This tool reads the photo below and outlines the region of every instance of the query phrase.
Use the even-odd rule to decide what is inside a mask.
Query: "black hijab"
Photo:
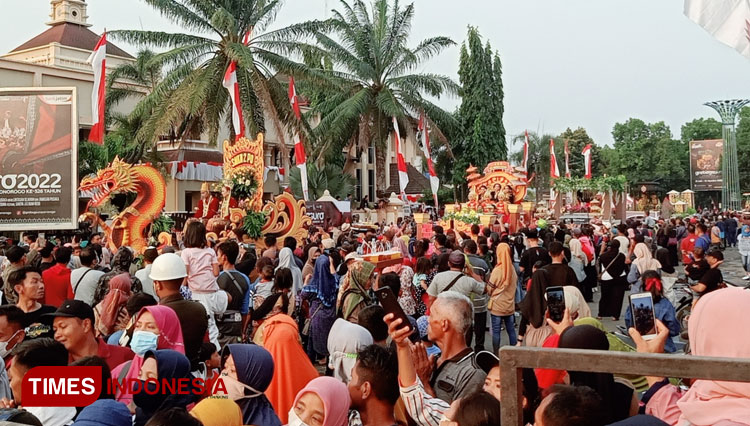
[[[625,255],[620,256],[620,242],[614,238],[609,242],[607,250],[600,256],[600,263],[603,273],[605,268],[611,277],[614,278],[620,277],[625,268]]]
[[[521,313],[533,327],[538,328],[542,327],[544,323],[547,306],[545,295],[546,288],[549,286],[549,274],[546,269],[541,268],[532,274],[531,285],[525,297],[519,304]]]
[[[656,250],[655,256],[656,260],[658,260],[661,265],[662,272],[669,274],[673,274],[675,271],[674,267],[671,263],[669,250],[663,247]]]

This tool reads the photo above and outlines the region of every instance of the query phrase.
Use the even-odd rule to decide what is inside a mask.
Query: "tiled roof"
[[[15,52],[47,45],[54,42],[60,43],[61,45],[88,50],[93,50],[101,36],[95,33],[84,26],[71,23],[63,23],[51,27],[45,31],[11,51]],[[107,53],[113,55],[128,58],[134,58],[129,54],[109,41],[107,43]]]
[[[422,194],[426,191],[430,191],[430,184],[429,179],[422,174],[413,166],[407,163],[407,174],[409,178],[409,182],[406,187],[405,192],[407,194]],[[393,193],[400,194],[398,168],[397,164],[394,163],[389,165],[390,179],[391,185],[385,190],[385,197]]]

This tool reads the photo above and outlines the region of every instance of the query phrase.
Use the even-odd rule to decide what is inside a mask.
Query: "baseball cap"
[[[466,266],[465,265],[465,257],[464,253],[459,250],[454,250],[454,251],[450,253],[448,261],[451,266],[460,267]]]
[[[90,319],[93,325],[95,321],[94,312],[90,305],[82,301],[76,300],[66,300],[61,305],[54,313],[45,314],[42,316],[61,317],[67,317],[83,319]]]
[[[347,262],[350,260],[360,260],[360,256],[355,252],[350,252],[352,253],[348,253],[345,257],[345,262]]]
[[[499,358],[491,352],[487,351],[481,351],[476,353],[475,358],[475,362],[476,366],[482,370],[487,374],[489,373],[491,369],[499,365]]]

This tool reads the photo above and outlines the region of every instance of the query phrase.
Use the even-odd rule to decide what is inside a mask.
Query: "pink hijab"
[[[297,395],[294,402],[293,408],[302,395],[310,392],[314,393],[323,401],[325,416],[323,426],[344,426],[348,425],[348,415],[351,402],[350,395],[346,385],[339,380],[332,377],[325,376],[321,376],[310,381]]]
[[[126,303],[131,295],[131,279],[130,275],[126,273],[122,273],[110,279],[109,288],[108,292],[101,303],[100,320],[106,330],[110,333],[114,327],[121,309]]]
[[[394,237],[393,244],[395,249],[398,249],[401,253],[403,258],[406,259],[410,259],[411,257],[407,246],[403,239],[399,237]]]
[[[728,288],[712,292],[700,298],[691,315],[688,326],[689,337],[693,355],[702,356],[738,358],[750,358],[750,327],[726,327],[750,310],[750,291],[738,288]],[[744,425],[750,418],[750,383],[716,381],[708,380],[697,380],[688,391],[677,403],[682,413],[680,420],[689,422],[696,425],[712,425],[723,421],[736,422]]]
[[[160,331],[156,349],[172,349],[184,355],[184,346],[182,332],[179,320],[174,310],[166,306],[158,305],[143,307],[138,314],[139,317],[145,310],[151,313]],[[144,360],[141,356],[135,355],[130,364],[128,372],[124,378],[127,379],[137,379]],[[126,404],[132,400],[132,395],[128,392],[117,396],[117,400]],[[112,372],[112,378],[119,378],[120,371],[129,363],[126,362],[115,368]]]

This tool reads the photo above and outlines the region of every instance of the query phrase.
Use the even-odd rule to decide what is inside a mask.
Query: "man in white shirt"
[[[94,269],[96,262],[96,252],[92,247],[88,246],[80,251],[80,259],[82,266],[72,271],[70,276],[71,284],[76,299],[92,305],[96,288],[100,277],[105,273]]]
[[[143,288],[143,292],[152,296],[158,301],[159,299],[155,294],[153,281],[150,277],[153,261],[157,258],[159,254],[156,248],[151,247],[145,250],[143,259],[145,267],[139,270],[135,273],[135,277],[141,281]]]

